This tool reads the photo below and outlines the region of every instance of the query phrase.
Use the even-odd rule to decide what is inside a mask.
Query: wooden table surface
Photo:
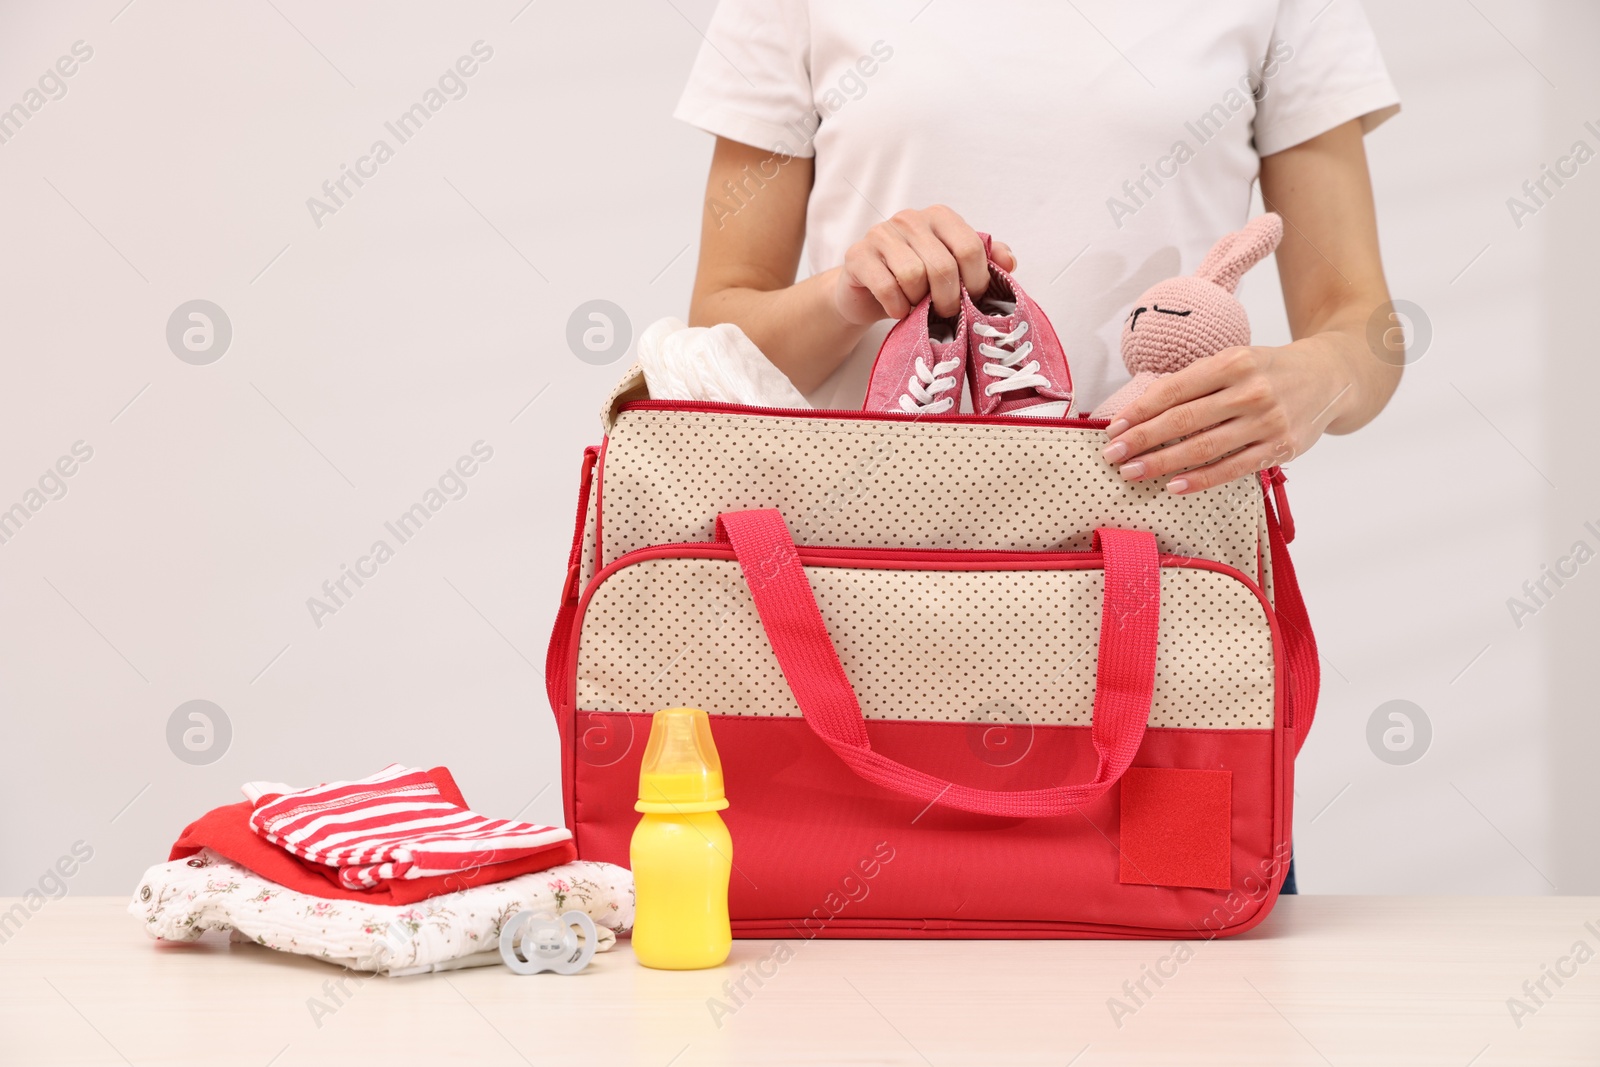
[[[151,942],[119,898],[51,900],[0,943],[0,1062],[8,1064],[236,1064],[257,1067],[345,1063],[519,1065],[875,1064],[1094,1067],[1113,1064],[1324,1065],[1600,1065],[1600,898],[1330,897],[1284,898],[1267,922],[1243,937],[1207,942],[742,941],[725,967],[702,972],[658,972],[639,967],[624,942],[577,976],[518,976],[496,967],[395,979],[359,978],[329,965],[211,936],[192,946]],[[743,977],[746,995],[723,985]]]

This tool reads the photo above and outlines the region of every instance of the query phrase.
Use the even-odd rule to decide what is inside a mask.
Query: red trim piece
[[[562,700],[571,690],[563,684],[562,668],[569,658],[569,645],[576,645],[576,631],[573,624],[578,605],[578,582],[587,505],[599,452],[598,447],[585,447],[580,476],[580,491],[573,538],[569,554],[569,566],[547,652],[545,670],[547,697],[561,737],[563,747],[562,774],[567,807],[566,822],[569,827],[574,827],[571,796],[572,769],[565,753],[572,747],[565,728],[571,719],[570,710],[562,708]]]
[[[952,414],[933,415],[913,413],[875,412],[844,409],[803,409],[744,405],[705,401],[675,401],[642,399],[627,402],[617,409],[618,414],[633,410],[652,410],[717,413],[750,416],[775,416],[789,418],[849,419],[905,423],[919,422],[976,425],[997,425],[1014,427],[1033,425],[1089,429],[1105,429],[1110,420],[1075,417],[1057,418]]]
[[[864,940],[1036,940],[1059,939],[1130,940],[1202,940],[1237,936],[1258,926],[1271,911],[1282,881],[1281,876],[1268,897],[1256,902],[1250,917],[1238,925],[1224,929],[1156,928],[1062,921],[968,920],[913,919],[903,920],[838,918],[824,924],[810,916],[797,919],[764,919],[732,920],[732,935],[738,939],[785,939],[798,936],[805,939]],[[805,926],[808,920],[815,922],[815,927]]]
[[[597,463],[600,450],[598,446],[589,446],[585,448],[580,478],[580,492],[574,526],[574,532],[568,558],[569,567],[575,566],[580,562],[585,521],[592,474]]]

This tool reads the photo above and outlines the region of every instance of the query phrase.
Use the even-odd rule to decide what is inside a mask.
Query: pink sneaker
[[[868,396],[863,410],[903,412],[914,414],[945,414],[957,408],[966,376],[969,344],[965,306],[956,319],[945,319],[932,310],[931,297],[924,299],[890,331],[879,349],[871,374]]]
[[[1043,311],[1026,296],[1010,275],[991,260],[989,266],[991,281],[985,295],[975,302],[963,291],[963,309],[971,337],[969,369],[973,402],[977,414],[1055,418],[1073,414],[1073,390],[1065,352]],[[982,233],[986,253],[990,250],[990,236]]]

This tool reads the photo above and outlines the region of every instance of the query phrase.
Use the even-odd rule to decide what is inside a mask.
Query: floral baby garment
[[[161,863],[148,869],[129,907],[153,939],[195,942],[206,930],[230,930],[234,941],[248,941],[273,949],[319,958],[351,969],[376,972],[393,977],[497,963],[499,930],[505,921],[522,910],[555,914],[575,909],[588,913],[597,926],[597,950],[605,951],[632,928],[634,904],[632,875],[626,869],[604,862],[576,861],[543,871],[435,897],[407,906],[379,905],[359,901],[331,900],[286,889],[262,878],[205,848],[189,858]]]
[[[255,806],[249,825],[256,833],[301,859],[338,868],[340,885],[348,889],[369,889],[393,880],[433,877],[519,859],[571,838],[569,829],[484,817],[446,798],[425,771],[392,764],[373,775],[352,781],[337,781],[299,790],[277,783],[251,782],[242,788]]]

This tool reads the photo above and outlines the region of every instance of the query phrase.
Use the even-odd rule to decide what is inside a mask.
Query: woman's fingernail
[[[1139,460],[1135,460],[1126,464],[1119,468],[1119,472],[1125,480],[1133,480],[1143,476],[1146,470],[1146,466],[1144,462]]]
[[[1126,456],[1128,452],[1128,447],[1126,443],[1120,442],[1115,442],[1103,450],[1102,456],[1110,463],[1116,463]]]
[[[1109,437],[1114,438],[1129,428],[1129,424],[1127,420],[1119,418],[1111,422],[1107,427],[1106,431]]]
[[[1167,486],[1167,492],[1176,494],[1185,491],[1188,487],[1188,483],[1186,479],[1178,478],[1170,481]]]

